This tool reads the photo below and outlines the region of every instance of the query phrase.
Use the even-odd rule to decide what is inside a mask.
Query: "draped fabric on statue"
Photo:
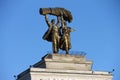
[[[45,15],[48,14],[58,16],[63,16],[64,20],[70,22],[71,22],[73,18],[71,12],[63,8],[59,8],[58,7],[54,8],[40,8],[39,12],[40,12],[41,15]]]
[[[45,33],[42,38],[45,40],[50,41],[48,42],[52,42],[52,28],[48,28],[48,29]]]

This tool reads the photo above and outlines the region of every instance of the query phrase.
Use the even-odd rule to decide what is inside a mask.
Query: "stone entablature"
[[[35,68],[31,68],[30,71],[31,76],[31,80],[112,80],[112,77],[110,73],[101,71],[85,71],[71,70],[63,70],[49,69],[45,69]]]

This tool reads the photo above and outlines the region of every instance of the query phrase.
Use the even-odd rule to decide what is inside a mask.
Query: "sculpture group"
[[[52,44],[53,53],[58,53],[59,51],[59,49],[67,51],[66,52],[66,54],[69,54],[69,49],[71,49],[70,34],[70,32],[74,31],[74,30],[67,26],[67,21],[70,22],[72,21],[72,17],[71,12],[63,8],[40,8],[40,14],[45,16],[45,20],[48,26],[48,29],[43,36],[43,39],[48,41],[53,43]],[[49,21],[48,15],[52,15],[57,17],[57,21],[56,23],[55,19],[51,19],[51,21]]]

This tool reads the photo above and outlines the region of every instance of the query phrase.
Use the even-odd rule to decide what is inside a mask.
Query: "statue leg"
[[[69,54],[69,48],[68,50],[69,45],[68,47],[68,41],[66,36],[65,43],[65,49],[66,47],[65,51],[66,49],[66,54]]]
[[[57,44],[56,40],[55,39],[52,43],[53,49],[53,53],[58,53]]]

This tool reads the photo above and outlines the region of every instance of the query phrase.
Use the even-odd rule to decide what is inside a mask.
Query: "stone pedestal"
[[[35,64],[31,67],[25,71],[18,75],[18,76],[17,80],[112,80],[112,76],[109,72],[101,71],[92,71],[91,66],[92,68],[92,61],[90,60],[86,60],[85,56],[79,55],[73,55],[57,54],[49,54],[45,55],[42,59],[42,60]]]
[[[77,70],[86,71],[90,71],[91,70],[92,62],[93,61],[87,60],[86,60],[85,56],[77,55],[72,55],[58,54],[47,54],[41,61],[34,65],[34,67],[44,68],[51,69],[58,69],[73,70]]]

